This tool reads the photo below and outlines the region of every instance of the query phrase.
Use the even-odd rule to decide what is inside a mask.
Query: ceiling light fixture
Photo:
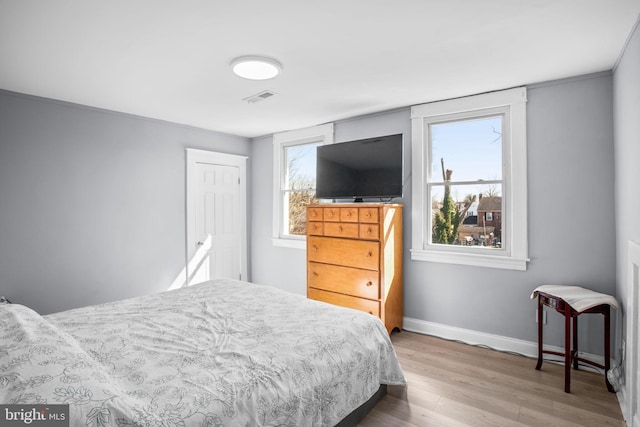
[[[256,80],[265,80],[273,78],[280,74],[282,71],[282,65],[274,59],[260,56],[242,56],[231,61],[230,65],[234,73],[239,76],[247,79]]]

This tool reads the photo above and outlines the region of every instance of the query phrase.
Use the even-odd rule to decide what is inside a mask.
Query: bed
[[[311,300],[272,287],[225,279],[220,279],[177,290],[41,316],[27,307],[16,304],[0,304],[0,404],[68,404],[72,426],[301,426],[331,426],[353,420],[355,411],[381,392],[386,384],[405,385],[405,380],[386,330],[379,319],[368,314]]]

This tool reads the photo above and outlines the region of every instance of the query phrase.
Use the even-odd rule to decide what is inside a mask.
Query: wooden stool
[[[611,296],[576,286],[565,286],[543,285],[534,290],[530,298],[534,299],[537,295],[538,301],[538,358],[536,370],[540,370],[543,362],[543,353],[564,356],[565,374],[565,384],[564,391],[570,394],[570,375],[572,362],[574,369],[578,370],[578,363],[582,362],[604,370],[605,380],[608,391],[615,392],[607,377],[610,366],[610,307],[618,308],[617,301]],[[578,316],[584,313],[599,313],[604,315],[604,365],[579,357],[578,352]],[[543,306],[549,306],[565,316],[565,332],[564,353],[548,350],[543,350]],[[571,324],[573,324],[573,339],[571,339]]]

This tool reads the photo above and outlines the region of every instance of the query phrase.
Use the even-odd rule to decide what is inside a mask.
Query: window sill
[[[421,250],[411,249],[411,259],[418,261],[427,261],[463,265],[475,266],[491,268],[526,271],[529,259],[525,258],[520,258],[505,256],[478,254],[456,252],[458,253],[427,250]]]
[[[306,239],[290,239],[276,238],[272,238],[272,246],[300,249],[306,250]]]

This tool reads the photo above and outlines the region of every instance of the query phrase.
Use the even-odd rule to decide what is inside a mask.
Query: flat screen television
[[[390,199],[403,196],[403,134],[398,134],[318,146],[317,151],[316,197],[320,199],[347,199],[352,198],[359,203],[364,198]]]

